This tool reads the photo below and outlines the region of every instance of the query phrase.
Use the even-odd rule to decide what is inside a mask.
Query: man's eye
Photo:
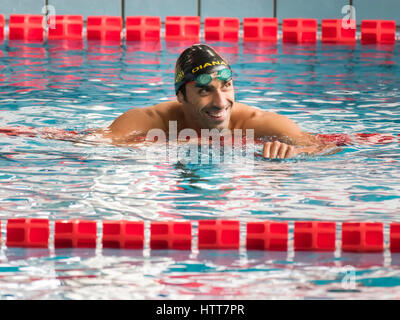
[[[197,92],[200,94],[205,94],[209,93],[210,90],[207,88],[202,88]]]

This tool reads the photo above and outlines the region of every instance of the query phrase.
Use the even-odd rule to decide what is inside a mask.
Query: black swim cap
[[[196,44],[184,50],[179,57],[176,63],[175,70],[175,90],[177,94],[180,88],[180,87],[186,83],[194,80],[198,75],[206,73],[210,74],[226,68],[231,69],[226,60],[221,57],[214,49],[207,45],[203,44]]]

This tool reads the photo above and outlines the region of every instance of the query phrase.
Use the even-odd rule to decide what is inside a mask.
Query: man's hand
[[[264,143],[263,151],[263,155],[265,158],[276,159],[286,159],[291,158],[295,156],[299,153],[297,149],[293,146],[277,141],[273,141],[275,142],[268,142]]]
[[[324,153],[325,154],[333,154],[338,152],[342,150],[342,149],[333,144],[323,144],[321,143],[309,146],[301,147],[297,147],[278,141],[268,142],[264,143],[263,150],[263,157],[271,159],[288,159],[296,156],[300,154],[304,154],[313,155]]]

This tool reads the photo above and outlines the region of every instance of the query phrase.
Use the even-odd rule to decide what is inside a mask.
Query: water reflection
[[[2,135],[0,140],[0,217],[5,220],[11,217],[88,218],[101,220],[130,218],[149,221],[175,219],[195,220],[199,219],[232,217],[241,221],[273,219],[289,221],[307,219],[342,221],[346,220],[390,222],[397,219],[399,194],[399,143],[394,140],[384,144],[374,141],[358,141],[334,156],[305,158],[287,161],[269,161],[256,156],[252,162],[209,164],[160,161],[160,157],[148,157],[157,147],[118,148],[105,145],[75,145],[67,141],[49,141],[38,137]],[[397,289],[399,276],[399,258],[397,254],[372,254],[285,252],[156,251],[136,250],[44,250],[3,248],[0,255],[0,284],[1,298],[77,299],[82,298],[142,299],[167,298],[277,298],[320,297],[324,298],[397,297],[398,292],[387,290],[388,283]],[[168,42],[115,44],[71,42],[49,42],[47,46],[8,41],[0,47],[1,126],[53,127],[79,130],[107,126],[123,111],[174,99],[173,84],[174,65],[178,54],[189,44]],[[398,67],[399,57],[394,47],[370,46],[286,45],[215,43],[216,48],[232,62],[238,101],[287,115],[306,131],[317,133],[383,133],[396,136],[400,113],[398,109],[399,87]],[[341,288],[342,270],[345,266],[355,267],[357,278],[355,292]]]

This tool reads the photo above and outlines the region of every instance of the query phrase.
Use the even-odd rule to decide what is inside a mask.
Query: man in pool
[[[160,129],[168,134],[170,121],[175,121],[178,133],[184,129],[194,129],[199,135],[202,129],[229,129],[232,133],[236,128],[244,132],[248,129],[254,129],[254,139],[264,139],[263,157],[273,159],[286,159],[302,154],[314,155],[337,151],[336,144],[327,144],[313,135],[302,131],[294,122],[285,116],[263,110],[236,102],[231,67],[213,48],[204,44],[196,44],[183,51],[176,62],[175,73],[175,89],[177,101],[161,103],[153,106],[131,109],[120,116],[105,130],[99,131],[103,136],[110,139],[117,144],[128,144],[140,136],[146,135],[151,129]]]
[[[200,138],[202,129],[216,129],[220,132],[227,131],[231,132],[253,130],[254,138],[263,141],[263,157],[273,159],[285,159],[294,157],[300,154],[313,155],[333,153],[340,150],[336,144],[327,142],[317,136],[304,132],[295,123],[285,116],[263,110],[236,102],[231,67],[213,48],[204,44],[196,44],[183,51],[176,62],[175,73],[175,90],[178,101],[166,102],[152,106],[132,109],[119,116],[107,129],[89,130],[85,136],[90,138],[90,133],[109,139],[116,145],[128,145],[139,141],[154,129],[158,129],[168,136],[171,123],[175,123],[174,129],[179,133],[186,129],[194,130]],[[40,132],[42,137],[53,139],[76,141],[77,132],[70,132],[54,128],[42,128]],[[22,134],[35,136],[38,132],[32,128],[0,128],[0,133],[11,135]]]

